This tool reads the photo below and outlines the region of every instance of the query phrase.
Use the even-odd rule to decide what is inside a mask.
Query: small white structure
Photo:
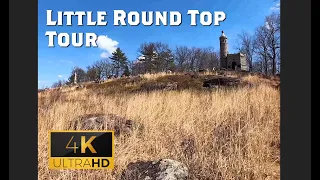
[[[77,73],[75,71],[74,78],[74,84],[77,84]]]

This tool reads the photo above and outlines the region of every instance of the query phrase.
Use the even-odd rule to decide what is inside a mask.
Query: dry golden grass
[[[156,74],[149,73],[143,74],[142,77],[147,79],[150,80],[154,80],[160,77],[163,77],[169,75],[168,73],[162,72],[160,73],[154,73]]]
[[[142,77],[148,80],[155,80],[159,78],[160,77],[170,76],[175,75],[182,75],[186,73],[171,72],[173,73],[159,72],[161,73],[147,73],[142,75]],[[200,74],[205,75],[214,75],[218,74],[216,72],[206,71]]]
[[[190,171],[190,179],[208,180],[221,179],[279,179],[280,169],[279,161],[280,157],[280,134],[279,130],[280,116],[280,92],[271,86],[254,77],[247,77],[247,81],[259,84],[251,88],[245,87],[236,89],[197,92],[188,90],[163,92],[159,91],[138,94],[128,93],[109,96],[103,95],[87,90],[81,90],[63,94],[40,93],[38,114],[39,118],[38,126],[39,134],[38,155],[39,167],[39,179],[62,179],[66,180],[77,179],[83,180],[104,179],[118,179],[121,172],[129,162],[140,160],[156,160],[162,158],[168,158],[177,160],[186,164]],[[145,127],[145,131],[142,137],[133,136],[126,139],[120,138],[115,140],[116,145],[115,154],[115,167],[114,171],[104,170],[48,170],[48,130],[64,130],[69,121],[76,117],[88,113],[113,113],[142,123]],[[194,146],[189,146],[186,150],[180,144],[189,139],[194,140]]]
[[[249,76],[245,76],[241,78],[242,82],[247,83],[253,85],[260,85],[264,84],[263,85],[276,87],[279,86],[280,82],[280,79],[275,77],[272,77],[268,79],[264,78],[261,78],[257,76],[251,75],[247,75]]]

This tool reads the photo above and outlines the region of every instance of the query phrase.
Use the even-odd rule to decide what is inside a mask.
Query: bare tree
[[[58,82],[53,83],[52,88],[55,88],[64,86],[66,83],[67,82],[63,80],[59,80]]]
[[[188,59],[190,59],[191,53],[190,49],[186,46],[177,46],[175,50],[175,59],[178,71],[182,72],[186,70],[187,66]]]
[[[96,70],[94,66],[87,66],[86,71],[86,81],[92,81],[96,80],[97,76],[96,74]]]
[[[198,60],[200,59],[201,53],[201,49],[196,47],[192,47],[190,50],[190,57],[188,61],[188,70],[191,71],[196,71],[197,67],[198,64],[199,66]]]
[[[277,53],[277,73],[280,73],[281,69],[281,64],[280,53],[280,49]]]
[[[254,51],[255,51],[254,46],[254,37],[248,33],[244,31],[242,31],[241,34],[238,34],[238,44],[236,48],[241,52],[241,53],[246,54],[247,60],[247,61],[249,65],[250,70],[252,70]]]
[[[201,48],[195,47],[189,48],[185,46],[178,46],[180,47],[176,47],[175,54],[175,60],[179,71],[195,71],[201,69],[208,69],[212,70],[213,68],[214,67],[218,67],[219,63],[219,56],[217,52],[216,53],[213,47]]]
[[[196,68],[197,70],[202,69],[206,69],[208,62],[208,49],[204,48],[198,48],[198,50],[196,54],[195,53],[196,57]]]
[[[261,26],[256,29],[254,41],[254,46],[255,52],[257,56],[258,61],[260,61],[264,64],[263,65],[264,72],[267,76],[269,71],[269,67],[268,44],[268,35],[266,26]]]
[[[280,47],[280,15],[275,13],[270,14],[272,15],[267,16],[265,20],[266,25],[267,42],[268,52],[268,56],[271,61],[272,70],[272,74],[275,75],[277,71],[277,58],[279,57],[278,54]]]
[[[255,72],[260,72],[258,73],[263,72],[263,61],[254,61],[252,67],[252,71]]]
[[[136,75],[145,73],[146,72],[147,72],[145,67],[145,63],[144,61],[136,60],[135,62],[134,60],[131,64],[131,71],[132,75]]]
[[[215,67],[216,69],[219,65],[219,52],[216,52],[213,47],[209,47],[208,49],[207,47],[208,54],[207,56],[208,66],[207,68],[211,70]]]
[[[96,72],[96,79],[101,80],[106,76],[106,69],[107,67],[106,60],[99,60],[101,61],[96,61],[93,65],[94,68]]]
[[[201,48],[200,53],[200,59],[197,61],[199,61],[198,65],[199,63],[198,69],[207,69],[212,70],[213,68],[218,66],[218,62],[219,58],[218,54],[215,52],[213,47],[209,47],[205,48]]]
[[[104,60],[97,61],[92,64],[94,65],[88,66],[87,65],[86,76],[86,81],[90,81],[101,80],[104,78],[106,78],[110,75],[112,75],[114,71],[114,67],[113,67],[112,63],[110,63],[108,59],[102,59]]]

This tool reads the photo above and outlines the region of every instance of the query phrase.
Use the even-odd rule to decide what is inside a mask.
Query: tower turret
[[[222,33],[219,39],[220,41],[220,67],[223,68],[227,68],[227,63],[228,47],[227,38],[225,34],[224,35],[224,31],[222,31]]]

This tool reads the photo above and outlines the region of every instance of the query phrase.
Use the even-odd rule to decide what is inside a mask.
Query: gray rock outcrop
[[[188,177],[188,168],[182,163],[174,160],[168,159],[160,159],[162,160],[152,161],[140,161],[132,163],[129,163],[129,164],[126,169],[122,172],[120,180],[186,180]]]
[[[120,116],[113,114],[87,114],[78,117],[72,121],[71,121],[69,125],[69,129],[76,130],[114,130],[114,134],[115,136],[119,136],[120,134],[125,135],[129,135],[133,133],[136,129],[140,133],[143,131],[144,127],[143,125],[139,123],[129,119],[124,118]]]

